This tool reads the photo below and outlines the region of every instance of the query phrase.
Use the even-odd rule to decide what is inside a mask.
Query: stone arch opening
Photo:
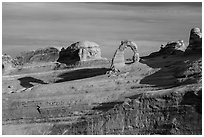
[[[130,47],[127,47],[124,51],[124,55],[125,63],[126,65],[134,63],[133,60],[134,53]]]

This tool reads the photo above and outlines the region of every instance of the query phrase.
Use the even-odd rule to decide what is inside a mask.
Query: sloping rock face
[[[179,84],[187,84],[198,83],[202,83],[202,59],[201,55],[199,59],[198,57],[200,56],[198,55],[197,54],[198,58],[197,56],[198,59],[192,60],[194,61],[187,62],[182,64],[183,67],[181,68],[177,68],[175,75],[175,77],[176,77]],[[195,58],[197,57],[193,57]]]
[[[30,63],[37,62],[35,63],[44,62],[52,62],[57,61],[57,60],[59,57],[59,50],[57,48],[51,47],[47,47],[49,48],[40,49],[28,52],[22,53],[22,55],[17,57],[16,56],[16,60],[18,60],[18,64],[21,64],[22,65],[26,63]]]
[[[183,40],[180,40],[176,41],[171,41],[166,44],[166,46],[164,46],[162,45],[160,50],[157,52],[151,53],[150,55],[151,57],[155,56],[166,55],[179,55],[179,54],[181,55],[185,52],[186,48],[186,47]]]
[[[21,53],[21,55],[14,58],[11,57],[7,55],[6,56],[2,56],[2,58],[4,61],[2,62],[3,74],[17,74],[23,72],[21,73],[27,72],[25,73],[29,72],[31,73],[33,72],[47,70],[45,69],[51,70],[56,66],[54,63],[52,64],[51,62],[56,62],[59,57],[59,51],[57,48],[51,47],[47,47],[49,48],[39,49],[32,51]],[[46,63],[51,63],[51,64],[46,66]],[[25,67],[26,63],[29,66]],[[38,69],[41,67],[42,68],[42,70]],[[27,67],[30,66],[32,67]],[[40,66],[44,66],[42,67]]]
[[[200,29],[198,28],[193,28],[190,33],[189,44],[186,50],[186,53],[202,53],[202,34]]]
[[[136,44],[135,43],[131,41],[125,40],[126,41],[121,41],[121,45],[119,47],[116,51],[112,59],[111,68],[112,69],[118,71],[119,71],[125,66],[125,62],[124,53],[127,47],[130,47],[134,54],[132,60],[133,62],[131,63],[138,62],[139,60],[139,54],[137,48],[138,48]]]
[[[99,46],[99,45],[94,42],[86,41],[82,41],[74,43],[65,49],[64,48],[60,51],[60,55],[58,61],[63,63],[70,64],[75,64],[79,62],[80,61],[84,61],[99,60],[104,59],[101,56],[101,50]]]

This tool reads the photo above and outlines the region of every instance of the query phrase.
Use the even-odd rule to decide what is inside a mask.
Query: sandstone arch
[[[111,65],[111,69],[114,70],[121,71],[119,70],[125,66],[125,62],[124,53],[126,49],[126,48],[130,47],[134,54],[133,53],[133,57],[132,59],[134,64],[134,62],[138,62],[139,60],[139,56],[138,49],[137,45],[134,42],[126,40],[125,41],[121,41],[121,43],[119,47],[116,51],[112,59]]]

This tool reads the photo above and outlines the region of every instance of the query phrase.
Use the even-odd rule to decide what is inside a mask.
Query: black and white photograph
[[[182,1],[178,2],[164,1],[157,2],[151,1],[127,1],[81,1],[77,2],[71,1],[33,1],[29,2],[9,1],[4,0],[2,4],[2,96],[2,135],[202,135],[202,1]]]

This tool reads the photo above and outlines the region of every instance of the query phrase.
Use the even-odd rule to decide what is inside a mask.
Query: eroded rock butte
[[[68,64],[74,64],[75,62],[84,61],[97,60],[104,59],[101,56],[101,50],[98,44],[94,42],[88,41],[80,41],[72,44],[68,47],[66,49],[62,48],[62,50],[60,52],[60,56],[58,60],[60,62],[62,62]]]

